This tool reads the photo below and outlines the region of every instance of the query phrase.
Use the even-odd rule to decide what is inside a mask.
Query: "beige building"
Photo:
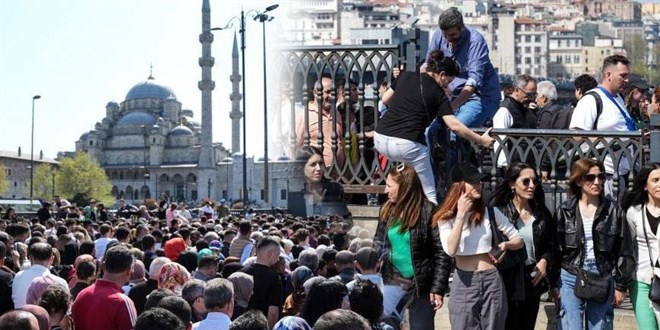
[[[500,73],[514,75],[527,74],[539,77],[544,77],[548,75],[548,34],[545,28],[547,23],[541,21],[523,17],[519,18],[515,18],[507,15],[493,16],[491,28],[492,33],[491,60]]]
[[[623,20],[640,20],[642,13],[642,5],[638,2],[626,0],[586,0],[584,2],[585,16],[590,17],[609,16],[613,16]]]
[[[4,166],[6,172],[6,176],[8,184],[8,190],[2,194],[0,194],[0,199],[22,199],[29,198],[30,180],[30,154],[22,152],[20,146],[17,152],[0,150],[0,165]],[[58,162],[54,159],[47,158],[43,156],[43,151],[38,155],[34,154],[34,164],[35,168],[41,164],[50,164],[53,168],[57,168]]]
[[[549,55],[548,78],[567,79],[573,79],[583,73],[584,68],[582,64],[583,53],[582,46],[582,36],[577,34],[573,31],[556,31],[550,32],[549,39]]]
[[[583,57],[584,73],[590,74],[596,77],[599,77],[605,57],[617,54],[626,55],[625,49],[623,47],[623,41],[619,39],[598,38],[595,41],[595,46],[582,47]]]
[[[648,3],[643,3],[641,6],[641,12],[643,16],[648,15],[660,15],[660,3],[656,3],[650,2]]]

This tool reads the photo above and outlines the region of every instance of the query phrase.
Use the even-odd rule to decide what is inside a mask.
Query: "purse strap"
[[[580,238],[579,247],[582,251],[580,261],[579,269],[583,269],[584,261],[586,258],[586,252],[584,249],[586,239],[586,235],[584,231],[584,227],[581,214],[579,200],[576,204],[576,233]]]
[[[425,99],[423,85],[422,81],[423,79],[423,74],[425,73],[420,72],[419,77],[419,82],[421,97],[422,101],[424,105],[425,110],[429,124],[433,121],[429,115],[428,108]]]
[[[498,246],[500,242],[498,238],[499,238],[499,234],[496,232],[500,229],[498,229],[497,224],[495,220],[495,216],[494,207],[490,206],[487,209],[488,215],[491,228],[491,241],[492,247],[494,247]]]
[[[647,247],[647,248],[649,252],[650,264],[652,270],[654,266],[652,255],[652,250],[651,250],[647,234],[646,227],[647,220],[646,219],[646,205],[643,205],[642,210],[642,222],[643,230]]]

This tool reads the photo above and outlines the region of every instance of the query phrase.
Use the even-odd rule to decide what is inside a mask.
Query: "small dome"
[[[172,129],[169,134],[171,136],[192,136],[194,135],[191,129],[185,126],[181,125],[179,125]]]
[[[156,122],[156,118],[148,113],[142,112],[133,112],[124,116],[118,120],[116,126],[124,126],[145,125],[154,125]]]
[[[171,98],[176,99],[174,92],[168,87],[155,83],[153,79],[148,79],[147,81],[137,84],[129,90],[127,94],[125,99],[126,101],[135,99],[152,98],[156,98],[165,100]]]
[[[83,133],[80,137],[80,140],[84,140],[88,138],[90,134],[89,132],[85,132],[87,133]]]
[[[112,106],[115,107],[119,107],[119,104],[117,102],[111,101],[107,103],[106,107]]]

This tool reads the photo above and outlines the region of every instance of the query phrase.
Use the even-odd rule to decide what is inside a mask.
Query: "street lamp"
[[[243,132],[243,140],[242,144],[243,152],[242,158],[243,162],[242,166],[243,168],[243,195],[245,196],[247,192],[247,167],[246,136],[247,138],[246,129],[246,90],[245,83],[246,85],[245,68],[245,50],[246,46],[245,41],[246,41],[245,16],[251,16],[255,18],[260,15],[262,15],[279,7],[278,3],[273,5],[269,6],[262,12],[259,12],[253,9],[248,11],[247,13],[242,10],[241,11],[240,17],[232,17],[225,26],[220,28],[218,27],[210,29],[211,31],[222,30],[232,27],[234,23],[237,19],[240,23],[239,33],[241,34],[241,64],[242,86],[242,100],[243,120],[242,124]],[[243,200],[245,205],[247,201],[244,196]],[[266,107],[265,100],[264,101],[264,108]],[[244,213],[246,213],[246,209],[244,207]]]
[[[265,29],[266,23],[271,21],[275,18],[269,15],[264,12],[255,16],[254,20],[262,23],[262,38],[263,60],[263,78],[264,118],[264,201],[267,203],[269,199],[269,178],[268,155],[268,124],[267,120],[268,116],[267,111],[267,80],[266,57],[266,31]],[[278,7],[278,5],[273,5],[274,9]]]
[[[32,203],[33,197],[33,185],[34,163],[34,118],[35,100],[39,99],[42,97],[39,95],[34,95],[32,99],[32,107],[31,130],[31,143],[30,166],[30,203]]]
[[[54,200],[55,194],[55,177],[56,171],[54,167],[53,167],[51,171],[52,179],[52,200]]]

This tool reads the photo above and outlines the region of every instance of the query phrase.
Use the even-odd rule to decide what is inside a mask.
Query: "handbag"
[[[575,296],[581,299],[592,301],[598,303],[605,303],[608,298],[610,286],[609,276],[599,276],[601,275],[579,268],[576,273],[576,281],[574,291]]]
[[[504,242],[508,241],[508,239],[498,228],[495,220],[494,207],[488,207],[488,212],[492,235],[492,247],[489,256],[497,268],[497,269],[501,271],[510,269],[514,267],[522,265],[522,262],[527,255],[523,256],[525,249],[521,249],[517,251],[504,251],[499,248],[499,245]]]
[[[580,265],[576,271],[576,279],[574,289],[574,295],[578,298],[591,301],[602,304],[606,302],[610,293],[610,275],[602,276],[599,274],[582,269],[584,262],[585,255],[583,254],[580,261]],[[577,230],[582,238],[581,242],[584,242],[585,238],[582,219],[580,212],[576,212],[577,218]]]
[[[642,218],[643,222],[642,224],[644,232],[646,242],[649,253],[650,263],[651,268],[652,272],[651,286],[649,290],[649,295],[648,293],[649,300],[655,303],[660,304],[660,278],[657,277],[653,271],[654,265],[652,255],[651,256],[652,251],[650,247],[647,235],[646,228],[646,224],[647,222],[646,217],[646,213],[645,211],[646,207],[642,207]]]

